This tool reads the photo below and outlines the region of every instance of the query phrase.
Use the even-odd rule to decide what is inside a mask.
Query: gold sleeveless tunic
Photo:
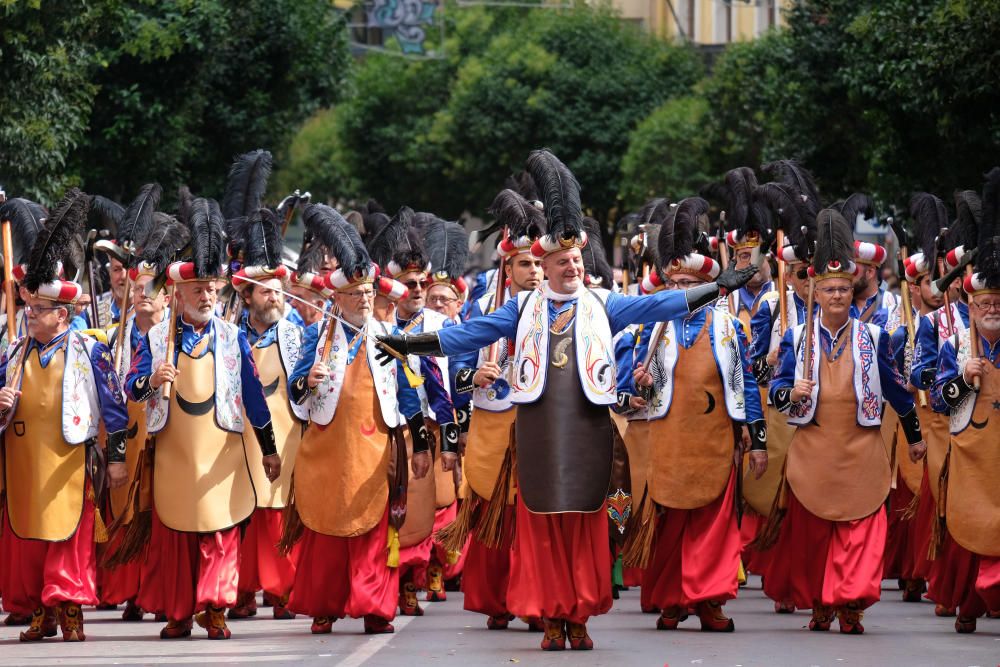
[[[796,497],[811,514],[830,521],[848,521],[872,515],[883,504],[889,493],[891,473],[889,459],[879,428],[863,428],[857,425],[857,401],[853,379],[853,360],[848,339],[844,352],[832,363],[825,352],[821,352],[819,385],[821,394],[812,424],[798,427],[791,441],[787,458],[787,480]]]
[[[981,381],[981,387],[969,425],[961,433],[952,436],[946,504],[946,521],[950,534],[963,547],[974,553],[985,556],[1000,556],[1000,408],[1000,370],[989,367]]]
[[[292,472],[302,436],[302,424],[295,416],[290,407],[287,389],[287,377],[281,361],[279,344],[275,342],[267,347],[252,347],[252,353],[264,391],[274,431],[277,452],[281,460],[281,473],[273,483],[268,480],[263,467],[260,449],[257,443],[256,434],[249,428],[245,438],[246,455],[257,499],[257,508],[282,508],[286,506],[291,488]]]
[[[82,514],[86,474],[86,445],[67,445],[62,432],[62,387],[65,356],[63,349],[54,353],[47,367],[42,368],[37,348],[28,355],[25,362],[20,396],[11,422],[4,434],[5,468],[8,516],[12,530],[19,538],[52,541],[65,541],[75,534]]]
[[[126,484],[120,487],[111,489],[109,493],[112,515],[116,519],[124,514],[123,523],[128,523],[132,520],[133,507],[128,501],[129,491],[136,474],[140,454],[144,447],[148,435],[146,417],[146,406],[144,402],[140,403],[127,401],[128,421],[126,444],[126,463],[128,474],[128,480]]]
[[[301,441],[296,457],[293,481],[296,508],[305,526],[318,533],[340,537],[354,537],[368,533],[378,524],[386,510],[389,497],[388,472],[390,458],[389,431],[384,421],[363,342],[352,363],[347,365],[342,392],[332,421],[324,427],[314,423],[310,424]]]
[[[178,357],[178,374],[171,393],[169,418],[165,427],[155,436],[154,477],[154,505],[160,520],[167,527],[177,531],[204,533],[227,529],[241,522],[251,514],[256,503],[241,434],[223,431],[215,422],[215,398],[214,353],[208,352],[196,359],[181,351]],[[199,343],[199,350],[206,347],[211,337],[205,336]]]
[[[714,502],[725,490],[733,467],[734,445],[733,423],[726,410],[723,386],[708,333],[713,325],[711,312],[693,344],[688,350],[679,345],[675,374],[675,387],[684,389],[674,392],[669,412],[664,418],[650,422],[649,439],[649,488],[652,498],[660,505],[676,509],[696,509]]]
[[[790,444],[796,428],[788,423],[787,417],[771,405],[765,403],[761,404],[767,408],[767,442],[768,466],[764,474],[758,480],[747,464],[744,468],[743,483],[743,495],[749,506],[757,513],[765,516],[769,514],[775,497],[783,481],[783,471]]]
[[[493,493],[504,457],[513,436],[513,429],[516,416],[516,407],[502,412],[494,412],[482,409],[473,411],[468,435],[466,451],[463,461],[464,478],[475,493],[483,498],[489,499]]]

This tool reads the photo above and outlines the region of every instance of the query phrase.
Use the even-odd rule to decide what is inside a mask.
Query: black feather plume
[[[124,248],[128,244],[133,244],[139,239],[145,238],[149,234],[152,224],[154,212],[157,208],[162,194],[162,187],[156,183],[151,183],[143,186],[140,190],[139,194],[126,208],[118,226],[117,241],[118,245]],[[134,265],[134,260],[129,260],[129,266]]]
[[[829,263],[838,262],[846,272],[853,261],[854,251],[854,240],[851,226],[840,212],[835,209],[829,208],[820,211],[816,218],[817,232],[817,243],[813,263],[816,273],[821,274],[827,272]]]
[[[221,210],[226,220],[248,215],[261,206],[262,199],[265,193],[272,166],[272,157],[270,152],[262,149],[257,149],[236,157],[229,171]]]
[[[655,224],[662,224],[665,218],[672,207],[668,198],[663,197],[648,200],[638,212],[640,225]]]
[[[322,244],[318,243],[308,243],[302,250],[299,255],[296,265],[296,271],[300,273],[315,273],[319,271],[323,263],[325,254]]]
[[[609,263],[603,241],[601,226],[594,218],[588,216],[583,218],[583,225],[588,237],[588,244],[581,250],[586,274],[592,278],[590,286],[611,290],[614,286],[613,270]]]
[[[92,196],[89,218],[92,226],[97,229],[107,229],[117,238],[119,225],[125,214],[125,208],[120,204],[110,199],[100,195]]]
[[[709,209],[708,201],[700,197],[689,197],[682,200],[675,209],[672,221],[663,225],[660,231],[657,243],[659,267],[663,270],[675,260],[680,260],[695,251],[695,246],[703,220],[707,217]]]
[[[993,167],[985,176],[982,200],[982,217],[978,237],[980,246],[984,245],[987,240],[1000,236],[1000,167]]]
[[[970,248],[977,246],[979,238],[979,230],[982,219],[982,202],[978,193],[971,190],[955,192],[955,199],[957,215],[955,220],[949,228],[943,243],[944,249],[949,250],[960,245]]]
[[[580,196],[580,186],[574,175],[559,159],[546,149],[531,151],[526,163],[527,170],[538,187],[545,207],[545,212],[548,224],[548,234],[557,239],[580,238],[582,230],[582,210]]]
[[[516,192],[529,202],[540,201],[540,198],[537,185],[531,175],[525,171],[520,171],[507,177],[504,184],[504,188],[512,190]]]
[[[728,195],[726,209],[726,224],[727,230],[735,230],[740,238],[744,238],[751,232],[756,232],[763,237],[767,234],[766,221],[757,220],[752,213],[752,198],[754,190],[759,186],[754,171],[748,167],[740,167],[731,170],[726,173],[724,178]]]
[[[39,233],[44,229],[44,221],[48,214],[44,206],[35,202],[21,198],[14,198],[6,201],[0,208],[0,220],[8,220],[11,225],[11,230],[13,257],[13,264],[25,264],[28,260],[30,253]],[[4,260],[10,262],[10,257]]]
[[[178,189],[177,219],[186,224],[190,217],[194,197],[187,185],[181,185]]]
[[[35,292],[40,286],[57,279],[57,263],[64,261],[73,238],[82,231],[90,207],[90,197],[77,188],[70,188],[53,212],[46,220],[44,229],[40,231],[32,248],[26,270],[24,285],[29,292]]]
[[[325,247],[327,252],[337,260],[338,266],[345,274],[352,277],[368,271],[370,260],[357,232],[335,209],[323,204],[310,204],[303,210],[303,220],[313,237],[313,244],[319,243]],[[359,255],[359,248],[364,253]]]
[[[873,200],[867,193],[854,193],[838,205],[835,204],[833,208],[838,211],[849,224],[852,230],[856,227],[859,216],[865,220],[869,220],[876,217],[875,205]]]
[[[386,267],[393,258],[396,253],[405,252],[412,245],[409,236],[415,211],[406,206],[402,206],[395,215],[371,236],[366,244],[367,249],[372,261],[382,268]]]
[[[546,220],[544,212],[520,194],[512,189],[504,189],[496,196],[488,210],[495,218],[501,227],[505,227],[511,239],[529,238],[534,239],[544,234],[546,229]]]
[[[770,174],[779,182],[791,186],[798,192],[806,197],[805,205],[815,217],[822,205],[818,189],[811,173],[794,159],[781,159],[764,164],[761,168],[764,172]]]
[[[140,242],[139,259],[156,267],[155,271],[157,275],[162,274],[170,263],[186,249],[190,242],[191,235],[187,226],[175,217],[158,211],[154,216],[154,224],[150,234]]]
[[[248,221],[246,243],[244,249],[244,266],[264,266],[272,270],[280,265],[283,246],[281,234],[281,222],[273,211],[267,208],[260,208],[250,214]]]
[[[197,278],[218,277],[223,271],[226,258],[224,222],[219,204],[213,199],[197,198],[192,202],[191,225],[191,252]]]
[[[776,227],[784,232],[787,243],[793,245],[797,256],[806,259],[812,255],[816,240],[815,213],[811,212],[808,203],[804,201],[799,191],[794,186],[783,183],[771,182],[758,186],[754,191],[753,196],[756,203],[767,207],[776,222]]]
[[[469,252],[468,245],[468,235],[458,222],[438,220],[424,228],[424,240],[433,273],[443,272],[451,278],[457,278],[464,274]]]
[[[917,192],[911,198],[909,204],[909,213],[913,223],[913,233],[925,258],[930,262],[936,261],[935,255],[935,248],[939,247],[939,238],[942,228],[949,227],[948,215],[942,200],[931,193],[923,192]],[[906,242],[902,238],[900,242]]]

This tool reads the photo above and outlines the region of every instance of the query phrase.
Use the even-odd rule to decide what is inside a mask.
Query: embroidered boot
[[[257,612],[257,607],[255,593],[251,591],[244,591],[239,593],[235,606],[229,609],[227,614],[229,619],[244,619],[255,616]]]
[[[403,590],[401,591],[399,600],[400,614],[408,616],[423,616],[423,609],[418,605],[416,586],[410,582],[403,584]]]
[[[952,607],[950,608],[940,604],[935,604],[935,615],[939,617],[956,617],[956,608]]]
[[[364,628],[365,634],[390,634],[394,633],[394,626],[387,620],[378,616],[369,614],[364,616]]]
[[[262,595],[262,601],[259,607],[263,608],[275,606],[280,600],[280,596],[275,595],[266,591],[264,591]]]
[[[697,604],[697,611],[701,624],[701,630],[705,632],[733,632],[735,628],[733,620],[724,614],[722,609],[723,603],[716,601],[704,601]]]
[[[565,642],[566,638],[564,626],[564,621],[560,619],[544,619],[544,636],[541,645],[542,650],[549,651],[560,651],[565,649]]]
[[[231,632],[226,624],[225,608],[209,606],[206,610],[196,615],[195,620],[198,625],[206,629],[208,638],[215,640],[226,640],[231,638]]]
[[[514,617],[509,614],[499,614],[501,615],[489,616],[487,620],[487,628],[490,630],[505,630],[509,628],[509,623]]]
[[[288,601],[288,595],[284,596],[271,596],[273,618],[277,620],[291,620],[296,618],[296,614],[288,610],[286,606]],[[268,594],[264,593],[266,597]]]
[[[851,602],[837,610],[837,615],[840,627],[840,632],[843,634],[859,635],[864,633],[864,628],[861,622],[864,613],[856,602]]]
[[[46,637],[52,637],[56,635],[58,625],[54,609],[48,609],[44,607],[37,607],[30,618],[30,624],[28,630],[20,632],[19,639],[22,642],[36,642],[41,640]]]
[[[688,616],[682,610],[681,606],[672,606],[664,609],[657,620],[656,625],[657,630],[673,630],[677,628],[680,623]]]
[[[904,587],[902,598],[904,602],[920,602],[923,594],[926,590],[926,585],[924,579],[907,579]]]
[[[60,623],[64,641],[69,642],[85,641],[83,614],[80,604],[71,602],[63,602],[60,606]]]
[[[960,615],[956,618],[955,625],[955,632],[962,634],[968,634],[976,632],[977,620],[975,617],[965,617]]]
[[[833,618],[833,608],[815,602],[812,611],[812,616],[808,626],[810,631],[828,631],[831,626]]]
[[[142,621],[144,613],[142,609],[136,605],[135,600],[130,600],[126,602],[126,606],[122,614],[122,620],[128,622],[133,622]]]
[[[775,613],[780,614],[791,614],[795,612],[796,608],[794,603],[788,602],[782,602],[774,601],[774,609]]]
[[[587,631],[586,624],[572,623],[567,622],[567,633],[570,643],[571,650],[593,650],[594,644]]]
[[[160,638],[165,640],[170,639],[176,639],[190,637],[193,624],[191,618],[180,620],[167,619],[167,624],[160,632]]]
[[[532,617],[524,616],[518,618],[528,626],[528,632],[545,632],[545,625],[542,619],[538,617]]]
[[[311,627],[312,634],[327,634],[332,632],[332,626],[336,619],[328,616],[318,616],[313,619]]]
[[[32,617],[30,614],[19,614],[11,611],[4,620],[3,624],[8,627],[17,626],[26,626],[30,624]]]
[[[443,574],[443,568],[437,564],[433,564],[428,567],[427,574],[428,581],[427,586],[426,601],[435,602],[446,601],[447,595],[444,589]]]

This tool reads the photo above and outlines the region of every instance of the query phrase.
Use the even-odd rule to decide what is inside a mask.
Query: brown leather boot
[[[735,628],[733,620],[724,614],[722,609],[723,603],[716,601],[705,601],[697,604],[697,611],[701,625],[701,630],[707,632],[733,632]]]
[[[840,632],[844,634],[859,635],[864,633],[864,628],[861,622],[864,612],[856,602],[851,602],[845,606],[838,608],[837,615],[840,627]]]
[[[812,612],[812,617],[809,623],[809,630],[814,631],[828,631],[832,623],[834,613],[831,607],[815,603]]]
[[[41,640],[46,637],[52,637],[56,635],[58,625],[55,610],[51,608],[39,607],[34,610],[31,618],[28,630],[20,632],[19,639],[22,642],[36,642]]]
[[[62,631],[64,641],[69,642],[85,641],[83,612],[79,604],[71,602],[63,602],[60,606],[60,624]]]
[[[443,572],[443,568],[439,565],[433,564],[428,567],[427,574],[427,592],[425,597],[426,601],[435,602],[446,601],[447,595],[444,589]]]
[[[136,605],[134,600],[130,600],[126,602],[126,606],[122,614],[122,620],[128,622],[135,622],[142,621],[144,613],[142,609]]]
[[[229,609],[227,614],[230,619],[243,619],[256,616],[257,608],[255,592],[249,591],[244,591],[239,593],[235,606]]]
[[[224,608],[214,607],[210,606],[203,612],[196,615],[195,622],[200,626],[206,629],[208,638],[218,640],[226,640],[231,638],[231,632],[226,624],[226,616]]]
[[[190,637],[193,623],[191,618],[181,620],[168,620],[166,626],[160,630],[160,639],[176,639]]]
[[[400,614],[408,616],[423,616],[423,611],[417,600],[417,590],[413,583],[405,583],[403,585],[399,600]]]
[[[560,651],[565,649],[565,644],[566,638],[564,621],[560,619],[544,619],[545,630],[543,639],[541,645],[542,650],[549,651]]]
[[[567,622],[567,633],[570,643],[571,650],[593,650],[594,644],[587,631],[586,624]]]

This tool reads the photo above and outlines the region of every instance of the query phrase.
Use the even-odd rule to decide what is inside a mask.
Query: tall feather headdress
[[[260,208],[272,167],[272,157],[269,151],[261,148],[236,156],[229,172],[221,208],[222,214],[226,220],[242,217],[247,217],[254,211]]]
[[[44,228],[38,233],[29,256],[23,285],[31,293],[39,292],[39,288],[55,281],[58,277],[58,267],[66,258],[72,239],[82,231],[90,206],[90,197],[77,188],[71,188],[46,220]]]
[[[613,270],[607,258],[606,251],[603,244],[601,228],[599,222],[591,217],[585,216],[583,220],[584,229],[587,233],[588,243],[581,251],[585,272],[585,281],[588,286],[601,288],[610,290],[614,289],[614,284]]]
[[[820,210],[816,218],[817,236],[816,251],[808,273],[817,280],[836,278],[853,279],[857,268],[853,260],[855,251],[853,234],[851,226],[840,212],[832,208]]]
[[[13,198],[7,200],[0,208],[0,220],[10,221],[11,230],[13,258],[3,258],[12,265],[26,264],[38,235],[44,228],[44,222],[48,214],[47,209],[40,204],[23,198]]]
[[[468,234],[459,223],[439,219],[425,227],[425,241],[431,266],[430,276],[432,283],[450,286],[460,298],[465,296],[466,288],[463,276],[469,252],[468,245]]]
[[[336,259],[338,266],[330,279],[339,281],[333,285],[338,289],[368,277],[374,278],[371,261],[356,229],[346,221],[338,211],[324,204],[310,204],[303,210],[303,220],[312,235],[312,243],[321,243],[329,255]]]
[[[794,159],[780,159],[762,165],[761,170],[771,175],[780,183],[790,186],[796,191],[805,197],[804,204],[814,218],[822,206],[820,195],[812,174],[804,167]]]
[[[582,248],[586,243],[586,235],[583,229],[583,216],[580,195],[580,186],[572,172],[554,155],[546,149],[532,151],[526,162],[526,169],[539,189],[544,206],[547,222],[547,233],[534,244],[532,252],[539,256],[573,247]]]

